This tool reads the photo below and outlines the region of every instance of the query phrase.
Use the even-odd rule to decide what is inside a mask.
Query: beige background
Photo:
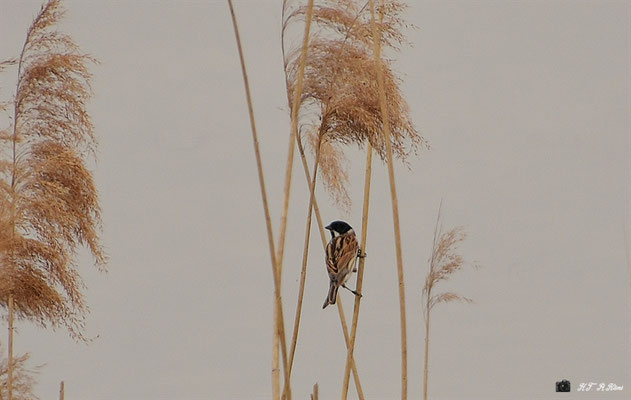
[[[462,253],[485,266],[480,271],[466,270],[443,287],[475,299],[475,305],[448,304],[434,310],[429,394],[435,399],[624,399],[631,391],[630,279],[625,257],[624,224],[629,222],[630,4],[622,1],[414,1],[406,18],[419,28],[408,32],[412,46],[395,55],[415,123],[433,147],[412,161],[411,170],[397,166],[408,310],[410,399],[422,394],[423,333],[420,298],[437,208],[444,197],[445,226],[466,225],[470,234]],[[36,391],[42,399],[56,398],[60,379],[66,381],[66,399],[270,399],[272,280],[244,92],[226,1],[67,1],[68,12],[62,28],[103,63],[93,69],[95,98],[90,106],[101,143],[95,175],[101,193],[105,225],[104,239],[111,257],[108,274],[97,274],[86,257],[81,260],[91,311],[87,334],[99,337],[89,346],[74,343],[63,331],[54,333],[20,322],[16,342],[17,352],[32,351],[34,364],[46,363]],[[375,167],[364,294],[355,354],[367,399],[400,398],[399,312],[390,204],[386,170],[380,162]],[[279,42],[280,1],[236,1],[249,70],[276,232],[281,204],[282,178],[289,126]],[[339,396],[345,352],[336,310],[320,308],[328,286],[318,239],[314,237],[293,383],[295,399],[305,399],[316,381],[324,400]],[[283,291],[287,316],[293,316],[308,194],[301,170],[295,169]],[[39,8],[39,1],[0,0],[0,58],[18,55],[29,23]],[[354,206],[350,215],[339,214],[319,187],[324,219],[344,218],[360,230],[363,153],[350,147]],[[624,385],[624,392],[554,394],[554,381],[568,378],[575,389],[581,381]],[[14,90],[14,70],[0,76],[4,99]],[[340,294],[350,313],[351,294]]]

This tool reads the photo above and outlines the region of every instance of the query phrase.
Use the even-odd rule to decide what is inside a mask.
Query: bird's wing
[[[348,272],[347,269],[352,268],[352,262],[356,259],[358,248],[358,244],[355,235],[341,235],[334,238],[327,244],[326,253],[326,257],[327,269],[330,276],[335,278],[341,271],[345,276]]]

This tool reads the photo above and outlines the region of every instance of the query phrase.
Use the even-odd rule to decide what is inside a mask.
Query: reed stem
[[[294,97],[291,106],[291,131],[289,141],[287,162],[286,163],[284,193],[284,201],[282,210],[280,231],[278,243],[277,258],[278,262],[277,266],[282,275],[285,239],[286,235],[287,217],[289,206],[292,173],[295,149],[294,142],[296,140],[298,129],[298,113],[300,105],[308,47],[313,7],[313,0],[309,0],[307,8],[305,26],[296,87],[294,93]]]
[[[349,334],[344,311],[341,298],[339,295],[336,302],[341,323],[346,346],[348,351],[350,347],[350,341]],[[355,383],[359,399],[364,400],[364,395],[362,387],[360,383],[356,365],[355,363],[354,356],[351,359],[351,366],[353,373]]]
[[[428,359],[429,343],[430,321],[430,304],[429,304],[431,293],[432,292],[428,291],[427,296],[427,301],[425,306],[427,311],[426,314],[425,326],[426,330],[425,343],[424,369],[423,390],[423,399],[427,400],[428,382]]]
[[[393,220],[396,250],[397,268],[399,287],[400,316],[401,332],[401,372],[402,400],[407,400],[407,336],[404,280],[399,217],[393,161],[390,129],[389,124],[389,119],[385,94],[384,81],[381,56],[381,34],[376,24],[375,18],[374,1],[370,0],[371,21],[374,47],[374,54],[377,72],[380,105],[382,116],[384,141],[386,145],[386,149],[392,206]],[[380,11],[380,19],[383,19],[383,8]]]
[[[365,172],[364,197],[362,221],[362,235],[360,249],[364,254],[364,257],[360,258],[358,270],[356,291],[362,295],[363,280],[365,260],[367,236],[368,217],[370,198],[370,192],[372,165],[372,147],[369,143],[367,146],[367,152]],[[350,345],[348,349],[342,393],[342,399],[346,400],[348,391],[351,361],[353,358],[358,322],[359,311],[361,298],[360,296],[355,296],[355,300],[350,340]]]
[[[12,294],[9,294],[8,305],[8,320],[8,361],[7,380],[7,384],[8,400],[13,400],[13,359],[14,361],[13,352],[14,343],[13,345],[14,322],[14,299]]]
[[[294,326],[290,351],[289,362],[289,379],[291,375],[297,342],[304,294],[306,278],[306,271],[309,249],[311,226],[316,183],[317,172],[320,158],[320,140],[316,151],[316,158],[314,164],[314,170],[313,179],[310,185],[310,195],[305,232],[305,236],[303,250],[303,255],[298,300],[295,315]]]
[[[289,384],[286,357],[286,348],[282,310],[282,302],[280,288],[280,280],[279,271],[277,264],[273,232],[266,191],[264,176],[252,103],[247,72],[237,23],[232,2],[232,0],[228,0],[231,15],[238,49],[246,94],[247,103],[254,147],[259,181],[265,216],[270,254],[274,278],[275,294],[274,319],[274,330],[272,372],[272,386],[274,399],[280,399],[280,382],[278,348],[280,343],[284,356],[284,366],[286,386]]]
[[[278,287],[280,291],[281,286],[284,252],[287,222],[287,218],[291,188],[291,181],[293,169],[294,153],[294,141],[296,140],[298,129],[298,111],[300,107],[300,101],[307,55],[313,7],[313,0],[309,0],[306,16],[305,27],[302,46],[297,81],[291,111],[291,130],[289,140],[288,153],[286,165],[284,191],[284,200],[281,215],[280,230],[278,242],[276,270],[277,268]],[[288,362],[286,353],[285,351],[283,361],[286,367],[285,380],[285,387],[283,391],[283,398],[291,399],[290,384],[290,373],[288,368]],[[285,341],[284,326],[282,330],[279,329],[279,335],[282,334],[281,338],[281,342]]]

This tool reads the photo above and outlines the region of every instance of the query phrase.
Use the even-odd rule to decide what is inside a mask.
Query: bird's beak
[[[325,229],[330,230],[331,230],[331,226],[329,225],[325,227]]]

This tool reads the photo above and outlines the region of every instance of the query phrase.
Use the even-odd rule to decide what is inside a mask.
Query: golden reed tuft
[[[87,308],[82,291],[84,285],[76,269],[77,248],[84,246],[88,248],[98,269],[104,268],[106,256],[100,243],[101,215],[98,197],[92,174],[86,166],[86,159],[95,156],[97,145],[92,121],[85,106],[91,95],[89,65],[97,61],[90,56],[82,53],[70,37],[55,30],[54,26],[63,15],[59,0],[50,0],[42,8],[28,30],[22,51],[17,61],[17,85],[14,99],[5,110],[11,114],[11,124],[0,136],[0,305],[8,307],[10,297],[14,301],[16,318],[32,320],[43,325],[66,326],[74,338],[85,339],[82,335]]]
[[[309,44],[300,108],[301,124],[301,137],[306,136],[314,155],[313,135],[317,135],[321,143],[326,146],[325,152],[328,165],[322,160],[320,172],[326,187],[337,205],[344,209],[348,209],[350,202],[347,191],[348,177],[342,151],[338,150],[340,145],[357,144],[361,149],[369,142],[382,159],[386,161],[386,149],[383,133],[383,121],[379,104],[379,94],[376,63],[374,58],[370,16],[366,6],[360,7],[365,2],[327,0],[313,7],[314,35]],[[421,137],[411,121],[409,107],[402,95],[398,80],[395,75],[390,61],[382,59],[382,66],[393,152],[396,157],[405,162],[410,154],[415,154],[420,146],[427,146],[426,140]],[[383,7],[383,20],[377,24],[382,34],[382,44],[386,49],[397,50],[406,43],[402,30],[407,25],[400,16],[406,6],[397,1],[388,1]],[[285,61],[289,98],[293,98],[300,48],[296,48],[287,54]],[[287,12],[282,31],[288,28],[293,20],[304,17],[305,7],[298,7],[291,12]]]

